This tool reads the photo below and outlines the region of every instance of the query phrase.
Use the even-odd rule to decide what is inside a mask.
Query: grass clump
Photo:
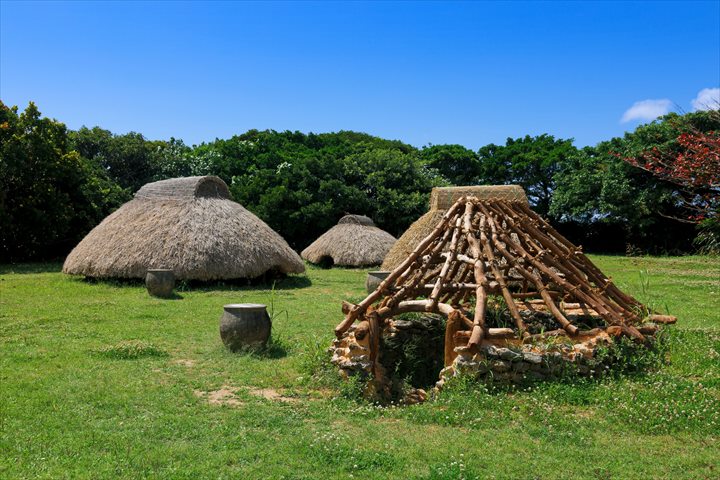
[[[273,334],[264,345],[257,346],[253,345],[242,346],[231,353],[234,355],[244,355],[253,357],[259,359],[277,359],[285,357],[291,349],[291,346],[281,335]]]
[[[304,342],[304,346],[301,351],[301,356],[299,368],[303,375],[303,379],[309,385],[323,387],[339,387],[341,384],[341,379],[336,366],[331,363],[331,356],[328,347],[332,342],[329,338],[313,336]]]
[[[113,345],[108,345],[94,350],[94,353],[99,356],[111,359],[124,360],[129,360],[147,357],[153,357],[160,358],[169,356],[168,352],[152,343],[139,340],[125,340]]]
[[[464,454],[460,454],[459,458],[454,456],[446,463],[442,463],[431,466],[429,474],[421,477],[415,477],[419,480],[477,480],[482,477],[472,469],[469,469],[465,463]]]

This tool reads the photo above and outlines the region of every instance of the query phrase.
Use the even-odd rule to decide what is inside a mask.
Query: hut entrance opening
[[[334,263],[333,257],[326,255],[324,256],[323,256],[318,260],[317,265],[321,268],[325,269],[329,269],[333,267]]]
[[[392,328],[384,329],[380,340],[378,360],[382,366],[390,383],[390,396],[397,399],[402,398],[408,388],[423,389],[428,389],[434,386],[444,366],[444,339],[446,327],[446,320],[442,315],[414,313],[407,313],[394,318]]]

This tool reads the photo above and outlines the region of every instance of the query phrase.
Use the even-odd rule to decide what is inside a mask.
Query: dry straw
[[[396,240],[392,235],[376,227],[369,217],[358,215],[346,215],[334,226],[301,252],[301,257],[312,263],[323,263],[329,258],[333,264],[343,266],[371,266],[380,264]]]
[[[476,186],[438,187],[432,189],[430,200],[430,210],[413,223],[398,240],[389,252],[382,263],[382,270],[390,271],[399,265],[414,249],[419,242],[430,234],[448,209],[459,199],[464,196],[472,196],[482,200],[498,200],[528,204],[527,198],[521,186],[515,185]]]
[[[239,204],[231,200],[227,185],[217,176],[205,176],[165,180],[144,185],[136,194],[134,199],[122,206],[91,231],[75,248],[66,259],[63,269],[65,273],[102,278],[144,278],[148,268],[171,268],[179,280],[208,280],[258,277],[269,271],[285,273],[302,273],[305,265],[283,238],[262,221]]]

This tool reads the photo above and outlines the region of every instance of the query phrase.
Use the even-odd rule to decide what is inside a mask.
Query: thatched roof
[[[459,199],[464,196],[468,197],[472,196],[482,200],[495,200],[513,202],[521,202],[528,204],[526,195],[522,187],[518,185],[484,185],[480,186],[469,186],[437,187],[432,189],[430,200],[430,210],[434,209],[447,210]]]
[[[382,270],[391,271],[410,254],[418,243],[429,234],[441,219],[447,209],[463,196],[472,196],[481,200],[499,200],[511,202],[520,202],[527,205],[528,201],[524,191],[521,186],[515,185],[437,187],[432,189],[430,200],[430,210],[413,223],[397,241],[382,262]]]
[[[283,238],[256,216],[231,199],[227,185],[219,177],[205,176],[171,179],[147,184],[136,193],[135,198],[107,217],[84,238],[67,257],[63,269],[65,273],[104,278],[144,278],[148,268],[171,268],[178,279],[208,280],[257,277],[271,270],[286,273],[302,273],[305,265]]]
[[[352,215],[346,215],[341,218],[338,222],[338,224],[353,224],[358,225],[369,226],[374,227],[375,225],[371,218],[361,215],[356,215],[350,214]]]
[[[358,215],[346,215],[334,226],[301,252],[301,257],[312,263],[322,263],[329,258],[333,264],[344,266],[368,266],[379,265],[396,240],[392,235],[376,227],[369,217]]]

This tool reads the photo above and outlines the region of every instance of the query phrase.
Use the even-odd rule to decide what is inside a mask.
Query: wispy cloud
[[[621,123],[626,123],[635,120],[653,120],[660,116],[669,113],[672,102],[668,99],[650,99],[636,102],[622,115]]]
[[[692,106],[694,111],[703,110],[715,110],[720,108],[720,88],[705,88],[700,91],[695,99],[691,101]]]

